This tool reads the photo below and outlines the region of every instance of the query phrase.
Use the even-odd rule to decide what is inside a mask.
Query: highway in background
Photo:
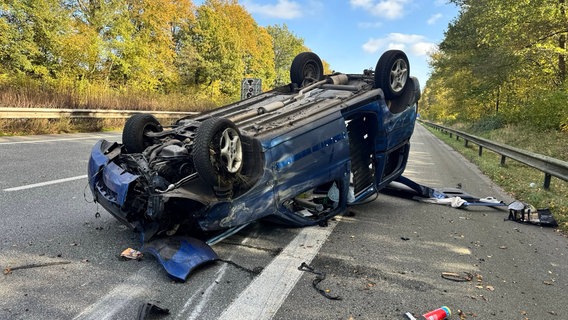
[[[418,315],[446,304],[454,313],[453,319],[459,319],[458,308],[466,319],[564,319],[568,314],[565,297],[568,287],[568,239],[551,229],[505,221],[508,212],[491,208],[457,209],[384,195],[366,204],[352,207],[349,215],[338,217],[326,227],[291,229],[258,222],[213,247],[222,260],[195,271],[184,283],[172,281],[150,255],[139,261],[124,261],[119,258],[120,252],[129,247],[138,248],[140,244],[136,234],[124,227],[100,207],[93,203],[87,186],[86,169],[90,149],[98,139],[120,140],[120,133],[96,133],[0,138],[0,268],[11,268],[10,273],[0,275],[0,319],[136,319],[139,307],[149,301],[170,310],[166,319],[405,319],[402,313],[411,312]],[[436,187],[453,187],[460,183],[465,191],[482,197],[493,196],[509,202],[513,200],[496,187],[473,166],[418,125],[413,138],[411,156],[405,175],[421,183]],[[319,275],[298,269],[303,262],[327,277],[316,285],[328,295],[321,295],[312,283]],[[441,278],[443,271],[474,276],[463,283]]]

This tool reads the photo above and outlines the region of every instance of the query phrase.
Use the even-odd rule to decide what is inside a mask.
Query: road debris
[[[325,280],[326,276],[325,272],[316,271],[316,270],[304,262],[298,267],[298,270],[312,273],[316,275],[316,277],[312,282],[313,287],[323,296],[328,299],[333,300],[342,300],[342,298],[338,296],[332,296],[328,294],[329,290],[325,290],[318,287],[319,283]]]
[[[120,256],[125,260],[129,260],[127,259],[134,260],[141,260],[143,256],[143,254],[139,251],[131,248],[127,248],[122,252]]]
[[[410,320],[417,320],[410,312],[406,312],[404,315]]]
[[[443,306],[439,308],[426,313],[422,315],[423,318],[427,320],[442,320],[446,319],[451,316],[451,311],[447,306]]]
[[[551,212],[549,208],[537,209],[533,206],[529,204],[519,201],[515,201],[508,205],[509,214],[506,220],[509,220],[522,223],[526,223],[540,226],[549,227],[557,227],[558,225]]]
[[[426,320],[444,320],[451,316],[451,311],[447,306],[443,306],[439,308],[428,312],[422,315],[419,319]],[[404,315],[410,320],[419,320],[413,316],[411,312],[406,312]]]
[[[467,282],[472,280],[473,279],[473,275],[471,273],[467,272],[460,273],[450,272],[442,272],[441,277],[447,280],[449,280],[459,282]]]
[[[70,264],[72,262],[70,261],[55,261],[57,262],[37,263],[13,267],[8,267],[4,268],[3,273],[6,275],[10,274],[15,270],[27,269],[34,268],[51,266],[58,265]]]
[[[146,302],[141,305],[139,309],[138,316],[137,320],[143,320],[147,318],[150,314],[163,315],[169,315],[170,313],[169,309],[164,308],[157,305],[156,303],[152,302]]]

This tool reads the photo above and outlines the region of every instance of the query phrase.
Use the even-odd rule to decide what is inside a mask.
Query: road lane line
[[[135,273],[128,277],[124,282],[113,289],[101,299],[88,307],[72,320],[102,320],[124,318],[117,316],[118,312],[126,308],[132,308],[133,301],[144,295],[152,288],[148,278],[150,274],[154,275],[158,268],[146,266],[140,269]],[[138,308],[138,302],[134,303]],[[130,310],[125,314],[130,314]]]
[[[201,314],[206,306],[208,305],[209,301],[212,297],[213,291],[218,285],[218,284],[222,279],[226,272],[229,264],[224,264],[216,274],[217,276],[216,278],[206,290],[202,292],[202,296],[201,300],[194,309],[190,315],[188,319],[193,320],[200,319]]]
[[[4,142],[0,142],[0,145],[4,145],[25,144],[32,144],[37,143],[56,142],[65,141],[82,140],[97,139],[115,137],[115,135],[111,134],[107,135],[95,135],[87,137],[69,138],[50,139],[40,140],[28,140],[22,141]]]
[[[299,233],[267,267],[249,285],[233,302],[230,306],[226,308],[218,319],[222,320],[243,319],[271,319],[283,303],[302,275],[304,273],[298,269],[302,262],[310,263],[319,251],[321,247],[338,223],[337,221],[329,221],[329,225],[324,228],[315,226],[303,228]]]
[[[2,190],[6,192],[18,191],[28,189],[45,186],[55,184],[67,182],[87,178],[87,175],[83,175],[79,176],[61,179],[48,181],[40,183],[33,184],[16,187],[4,189]]]

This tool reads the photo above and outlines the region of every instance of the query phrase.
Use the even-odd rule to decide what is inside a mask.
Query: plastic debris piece
[[[143,254],[139,251],[131,248],[127,248],[122,252],[120,256],[126,259],[139,260],[143,257]]]
[[[152,302],[146,302],[141,305],[139,309],[138,316],[138,320],[143,320],[147,318],[150,314],[166,315],[170,314],[170,313],[169,309],[158,306],[156,303]]]
[[[422,315],[423,318],[429,320],[442,320],[446,319],[451,316],[451,311],[447,306],[443,306],[439,308]]]

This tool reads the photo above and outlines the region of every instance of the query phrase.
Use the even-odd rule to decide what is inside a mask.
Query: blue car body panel
[[[149,253],[156,257],[169,275],[174,279],[180,281],[185,281],[190,272],[194,269],[204,264],[216,261],[218,258],[217,254],[206,243],[194,238],[188,237],[169,237],[167,238],[159,238],[146,243],[142,246],[141,251],[145,253]]]

